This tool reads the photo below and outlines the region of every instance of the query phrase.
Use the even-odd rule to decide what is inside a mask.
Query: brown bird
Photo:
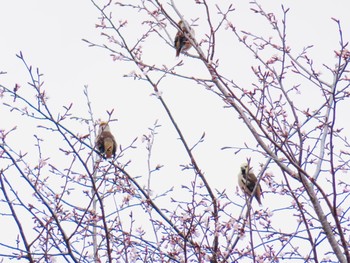
[[[101,122],[99,125],[99,129],[98,134],[95,141],[96,147],[101,154],[102,154],[104,158],[110,158],[115,157],[117,146],[115,139],[110,130],[110,128],[107,122]]]
[[[240,172],[238,175],[238,181],[239,185],[243,192],[247,194],[250,197],[252,194],[256,184],[258,184],[257,179],[248,163],[243,163],[240,168]],[[260,184],[259,183],[255,190],[254,196],[260,205],[262,205],[261,200],[262,193]]]
[[[185,23],[188,25],[188,23],[183,21],[184,20],[180,20],[178,23],[178,25],[181,30],[178,31],[175,37],[174,45],[176,50],[176,57],[178,57],[180,53],[182,53],[190,49],[192,45],[191,44],[187,37],[184,35],[190,35],[188,31],[186,30]],[[188,26],[191,32],[190,32],[193,37],[194,35],[194,31]]]

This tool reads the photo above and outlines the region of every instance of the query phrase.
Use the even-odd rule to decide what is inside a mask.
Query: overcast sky
[[[62,106],[73,102],[73,113],[78,116],[88,116],[85,98],[83,94],[84,85],[88,85],[96,120],[107,118],[106,110],[115,110],[114,117],[119,120],[110,126],[119,144],[126,146],[136,137],[141,138],[157,119],[162,126],[156,139],[154,163],[168,164],[164,171],[175,174],[180,173],[179,162],[188,162],[176,134],[157,99],[151,95],[153,89],[145,83],[122,76],[135,69],[134,65],[112,60],[108,52],[101,49],[88,47],[82,38],[101,43],[105,41],[95,27],[99,13],[89,0],[64,0],[58,1],[36,0],[0,1],[0,70],[8,73],[0,76],[0,84],[10,88],[17,83],[25,90],[29,78],[23,64],[15,55],[21,51],[29,64],[40,68],[51,107],[58,112],[63,110]],[[181,81],[175,82],[169,81],[167,86],[162,86],[162,93],[190,144],[195,143],[206,131],[206,141],[195,152],[200,161],[200,165],[213,186],[221,190],[227,189],[229,194],[233,197],[239,165],[248,156],[246,152],[234,156],[233,151],[220,149],[226,146],[242,146],[245,141],[254,144],[234,112],[224,108],[224,104],[212,93],[195,84]],[[290,7],[287,36],[292,50],[300,50],[305,46],[314,45],[311,54],[322,72],[327,76],[327,71],[320,66],[324,63],[335,65],[334,49],[338,48],[339,37],[336,24],[330,19],[333,17],[342,20],[344,39],[349,40],[350,32],[350,0],[334,1],[297,1],[283,1],[286,7]],[[248,59],[229,39],[219,42],[218,57],[223,57],[221,64],[225,73],[232,74],[232,78],[240,84],[245,85],[251,76],[250,68],[253,58]],[[252,14],[244,1],[232,1],[237,10],[233,17],[235,25],[241,29],[245,29],[268,35],[272,32],[270,27],[261,23],[261,19],[252,20]],[[28,134],[27,121],[22,117],[9,113],[4,106],[0,106],[0,129],[7,129],[18,125],[16,140],[28,146],[34,142],[32,134]],[[145,54],[146,58],[154,58],[155,63],[173,64],[177,61],[175,57],[175,50],[168,46],[158,47],[150,47],[145,43],[146,50],[154,49],[154,53]],[[188,8],[184,1],[175,1],[187,20],[199,18],[194,28],[198,37],[202,37],[205,32],[201,26],[205,21],[195,5],[191,3]],[[142,175],[146,169],[144,144],[139,140],[138,145],[142,150],[125,158],[133,158],[141,164],[130,168],[136,175]],[[282,14],[280,1],[261,1],[262,5],[275,12],[280,20]],[[191,59],[182,55],[185,64],[182,70],[190,72],[201,69]],[[173,181],[160,179],[162,188],[166,183],[170,187]],[[264,159],[254,160],[255,166]],[[170,155],[175,156],[175,160],[171,160]],[[78,132],[84,134],[86,129]],[[228,3],[223,0],[217,3]],[[169,31],[175,33],[173,29]]]
[[[88,85],[96,120],[107,118],[106,110],[115,110],[114,117],[119,120],[111,125],[119,144],[126,146],[136,137],[140,138],[155,121],[159,119],[160,128],[155,147],[155,162],[172,162],[164,151],[183,153],[183,149],[160,104],[154,96],[150,96],[152,89],[146,83],[122,77],[135,69],[134,65],[112,60],[109,53],[104,50],[90,47],[81,39],[87,39],[93,42],[101,43],[105,41],[95,27],[99,13],[89,0],[54,1],[35,0],[31,1],[1,1],[0,6],[0,26],[2,38],[0,42],[0,70],[9,74],[0,76],[1,84],[13,88],[16,82],[22,86],[21,91],[25,90],[29,77],[22,63],[15,55],[21,51],[29,64],[40,68],[51,107],[58,112],[63,110],[62,106],[73,103],[73,112],[76,116],[87,117],[86,99],[83,95],[84,85]],[[222,173],[223,178],[229,178],[243,160],[250,155],[243,153],[235,156],[232,151],[221,151],[222,146],[242,146],[244,142],[250,142],[249,136],[234,113],[223,108],[222,102],[211,93],[193,84],[179,80],[175,82],[169,82],[161,87],[163,95],[190,144],[195,143],[205,130],[207,142],[199,147],[197,153],[209,178],[217,188],[227,188],[226,180],[216,180],[217,172]],[[335,63],[334,49],[338,48],[339,37],[336,24],[331,20],[332,17],[342,20],[344,39],[349,39],[349,30],[350,18],[348,14],[349,0],[331,2],[309,1],[285,1],[284,6],[289,7],[287,37],[289,44],[296,53],[306,46],[315,45],[310,53],[322,73],[330,75],[321,65]],[[221,70],[241,85],[250,84],[252,77],[250,67],[254,60],[244,49],[233,41],[228,39],[218,42],[217,54],[220,59]],[[273,34],[269,25],[260,18],[249,11],[249,6],[242,0],[233,4],[236,10],[232,17],[234,25],[241,29],[266,35]],[[170,65],[175,64],[174,49],[169,46],[155,47],[150,43],[145,43],[145,59]],[[205,34],[205,23],[196,5],[179,2],[178,7],[187,20],[199,18],[194,28],[198,39]],[[5,112],[0,114],[6,121],[1,124],[7,129],[14,126],[28,125],[25,119],[20,118],[21,122],[16,117]],[[180,70],[201,74],[200,65],[189,58],[181,56],[185,64]],[[280,21],[282,16],[280,2],[262,1],[268,12],[274,12]],[[130,35],[138,34],[131,29],[135,21],[123,13],[120,18],[114,13],[115,19],[128,19],[130,26]],[[22,128],[15,131],[19,135],[28,136],[30,145],[35,139]],[[140,161],[144,161],[145,151],[140,154]],[[223,6],[227,6],[226,1],[216,1]],[[255,160],[256,165],[263,160]],[[1,106],[0,111],[6,110]],[[177,167],[178,161],[173,162]],[[84,130],[78,132],[84,134]]]
[[[1,32],[0,51],[0,70],[9,74],[0,76],[1,84],[11,88],[18,82],[24,91],[29,78],[23,64],[16,56],[21,50],[28,64],[40,68],[51,107],[58,112],[63,110],[62,106],[73,102],[73,112],[78,116],[88,116],[85,97],[83,95],[84,84],[89,86],[89,92],[96,119],[103,119],[107,117],[106,110],[115,109],[114,117],[120,120],[111,125],[119,143],[126,146],[136,137],[140,138],[157,119],[162,126],[155,150],[157,154],[154,162],[170,161],[161,153],[165,151],[174,152],[184,151],[182,147],[177,141],[177,137],[157,99],[150,95],[153,91],[146,83],[122,77],[135,69],[134,65],[112,60],[108,52],[101,49],[88,47],[82,38],[101,43],[105,41],[95,27],[99,13],[89,0],[54,1],[35,0],[31,1],[1,1],[0,6],[0,28]],[[211,93],[195,85],[180,81],[168,82],[168,86],[161,87],[164,96],[190,143],[195,143],[205,130],[207,140],[196,153],[203,159],[203,165],[210,179],[218,188],[227,187],[225,180],[215,180],[218,169],[224,178],[229,178],[237,169],[231,166],[240,164],[247,156],[244,154],[235,156],[232,151],[222,151],[220,147],[241,145],[250,138],[245,131],[242,137],[240,122],[235,114],[223,108],[222,102]],[[311,1],[284,1],[285,6],[289,8],[287,39],[292,49],[297,51],[308,45],[314,45],[311,55],[323,74],[329,74],[321,65],[335,63],[334,49],[338,48],[339,41],[337,27],[331,18],[341,19],[345,39],[349,39],[349,0],[329,2]],[[250,83],[251,73],[250,67],[252,60],[229,40],[219,42],[217,53],[221,60],[222,71],[231,75],[238,84]],[[239,1],[233,4],[237,10],[232,17],[235,25],[239,28],[258,32],[264,35],[272,34],[269,26],[259,17],[252,15],[246,3]],[[175,64],[174,50],[170,46],[154,47],[151,43],[151,50],[145,42],[146,51],[155,50],[154,54],[145,52],[146,59],[151,58],[158,63]],[[200,16],[195,28],[196,36],[201,37],[205,32],[200,26],[205,24],[200,12],[196,13],[197,6],[193,4],[189,5],[179,2],[178,7],[189,21]],[[15,115],[10,115],[1,106],[2,125],[7,129],[16,125],[27,124],[23,117],[20,124]],[[267,10],[276,12],[277,19],[281,19],[281,3],[266,1],[261,1]],[[181,56],[185,63],[182,70],[190,72],[201,69],[188,58]],[[18,128],[17,135],[28,134],[32,145],[34,138],[23,130]],[[133,20],[124,13],[122,19],[129,19],[129,24],[133,25]],[[142,161],[145,155],[140,155]]]

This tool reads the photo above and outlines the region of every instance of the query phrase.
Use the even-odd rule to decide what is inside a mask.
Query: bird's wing
[[[98,135],[95,141],[95,146],[98,150],[99,152],[104,153],[104,139],[103,132],[99,135]]]
[[[246,185],[250,192],[252,192],[253,191],[255,186],[257,182],[257,179],[255,175],[253,174],[255,173],[249,172],[246,176]]]

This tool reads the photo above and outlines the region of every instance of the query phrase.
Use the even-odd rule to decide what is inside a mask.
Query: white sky
[[[112,60],[107,51],[101,49],[88,47],[83,38],[99,43],[105,41],[95,27],[99,13],[89,0],[64,0],[58,1],[36,0],[0,1],[0,71],[8,72],[8,75],[0,75],[0,84],[11,88],[17,83],[21,85],[21,92],[28,88],[29,77],[22,63],[15,55],[22,51],[28,64],[39,67],[44,79],[46,92],[50,99],[49,103],[56,112],[63,111],[62,106],[73,102],[73,113],[77,116],[88,117],[86,102],[83,92],[84,85],[88,85],[95,118],[106,119],[106,110],[115,109],[114,117],[119,121],[110,124],[118,143],[125,147],[136,137],[141,138],[158,118],[162,126],[156,139],[153,164],[166,164],[165,168],[153,178],[154,186],[160,190],[171,187],[181,174],[178,164],[189,162],[185,157],[183,148],[162,107],[154,96],[150,96],[152,89],[147,83],[122,77],[126,74],[135,69],[134,65]],[[221,151],[223,146],[242,146],[245,141],[255,145],[233,111],[223,108],[223,103],[210,92],[190,82],[168,80],[160,87],[164,97],[190,145],[194,143],[206,132],[206,142],[198,146],[195,152],[201,167],[212,185],[221,190],[226,189],[230,197],[234,197],[238,167],[247,156],[245,151],[235,156],[231,150]],[[283,1],[286,7],[290,7],[287,36],[293,51],[297,51],[308,45],[315,45],[310,54],[325,76],[329,76],[326,70],[319,65],[325,63],[331,66],[336,63],[333,50],[338,48],[339,41],[337,27],[330,17],[340,18],[343,26],[344,39],[349,41],[350,31],[349,0],[333,1],[313,1]],[[218,44],[218,53],[221,58],[220,64],[223,72],[234,79],[239,85],[251,85],[251,76],[250,65],[255,62],[246,51],[233,39],[228,38]],[[16,138],[9,139],[19,141],[18,148],[30,149],[35,141],[29,130],[36,129],[23,118],[9,113],[5,107],[0,106],[0,129],[8,129],[17,125]],[[271,34],[270,27],[248,12],[246,1],[241,0],[233,3],[237,10],[232,16],[234,24],[239,28],[267,35]],[[145,59],[160,64],[172,65],[176,63],[175,51],[168,46],[153,46],[145,42]],[[137,144],[140,148],[130,153],[124,160],[132,158],[135,164],[129,168],[135,176],[143,175],[146,171],[146,156],[145,145],[139,140]],[[186,6],[187,1],[177,1],[178,7],[188,21],[202,15],[192,3]],[[189,58],[180,55],[185,64],[181,70],[185,72],[201,72],[200,65]],[[260,3],[268,9],[277,12],[278,21],[281,17],[280,1],[265,1]],[[196,36],[200,38],[205,32],[201,26],[205,22],[201,16],[195,28]],[[70,122],[72,129],[83,129],[78,133],[85,134],[86,128]],[[255,166],[264,161],[261,157],[252,161]],[[342,119],[338,119],[339,123],[346,122],[345,113]],[[217,2],[221,4],[228,2],[223,0]],[[51,140],[48,144],[57,145]]]

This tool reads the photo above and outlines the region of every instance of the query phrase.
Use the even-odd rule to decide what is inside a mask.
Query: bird
[[[176,57],[177,57],[182,53],[190,49],[192,45],[191,44],[189,40],[186,36],[191,35],[193,36],[194,36],[194,30],[190,27],[189,27],[187,22],[182,20],[181,19],[178,23],[178,25],[181,30],[178,31],[175,37],[174,44],[176,51]],[[190,30],[190,34],[189,33],[186,28],[185,23]]]
[[[240,171],[238,175],[238,183],[243,192],[247,194],[250,197],[252,194],[255,187],[258,182],[257,178],[256,177],[248,163],[243,163],[240,168]],[[255,190],[254,196],[260,205],[262,205],[261,200],[262,193],[260,184],[258,184]]]
[[[117,148],[117,144],[113,135],[110,130],[110,128],[107,122],[100,122],[99,127],[98,135],[97,136],[95,142],[96,147],[103,157],[107,159],[110,158],[115,157],[116,150]]]

